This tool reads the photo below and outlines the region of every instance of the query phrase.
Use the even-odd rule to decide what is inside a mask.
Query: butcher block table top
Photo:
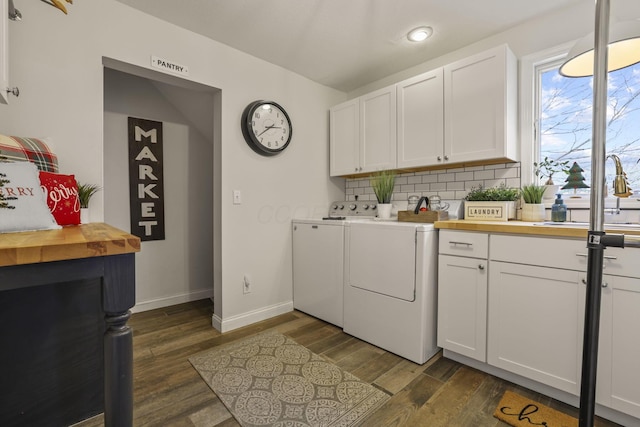
[[[7,233],[0,233],[0,267],[46,262],[105,256],[140,252],[140,241],[138,237],[104,223],[90,223],[76,226],[69,226],[56,230],[49,230]]]
[[[450,220],[448,221],[438,221],[434,223],[435,228],[440,229],[446,229],[483,232],[517,234],[546,236],[577,237],[586,238],[588,231],[588,225],[581,227],[572,226],[568,224],[567,226],[559,225],[532,225],[535,223],[519,221],[482,221],[460,220]],[[605,225],[606,232],[613,234],[640,235],[640,228],[630,229],[606,229]]]

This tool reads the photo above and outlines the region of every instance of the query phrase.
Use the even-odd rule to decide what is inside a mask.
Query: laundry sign
[[[165,239],[163,167],[163,124],[160,122],[137,118],[128,117],[129,166],[130,217],[131,233],[139,237],[142,241],[159,240]]]

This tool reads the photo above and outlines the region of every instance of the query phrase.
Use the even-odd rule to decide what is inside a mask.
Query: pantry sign
[[[131,233],[139,237],[142,241],[165,240],[163,168],[163,144],[162,122],[153,121],[144,119],[128,117],[129,166],[130,219]]]

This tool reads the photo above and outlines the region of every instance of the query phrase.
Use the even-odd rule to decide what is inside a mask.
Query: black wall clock
[[[286,111],[277,103],[270,101],[259,100],[251,103],[246,107],[242,115],[241,124],[242,133],[246,141],[251,148],[259,154],[269,156],[277,154],[283,151],[289,145],[292,135],[292,126],[291,121]]]

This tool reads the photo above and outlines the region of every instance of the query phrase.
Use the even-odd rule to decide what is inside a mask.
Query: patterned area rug
[[[361,426],[365,418],[390,398],[386,393],[360,380],[285,336],[274,332],[267,332],[204,352],[190,358],[191,363],[242,426],[277,426],[281,427],[328,426]]]

